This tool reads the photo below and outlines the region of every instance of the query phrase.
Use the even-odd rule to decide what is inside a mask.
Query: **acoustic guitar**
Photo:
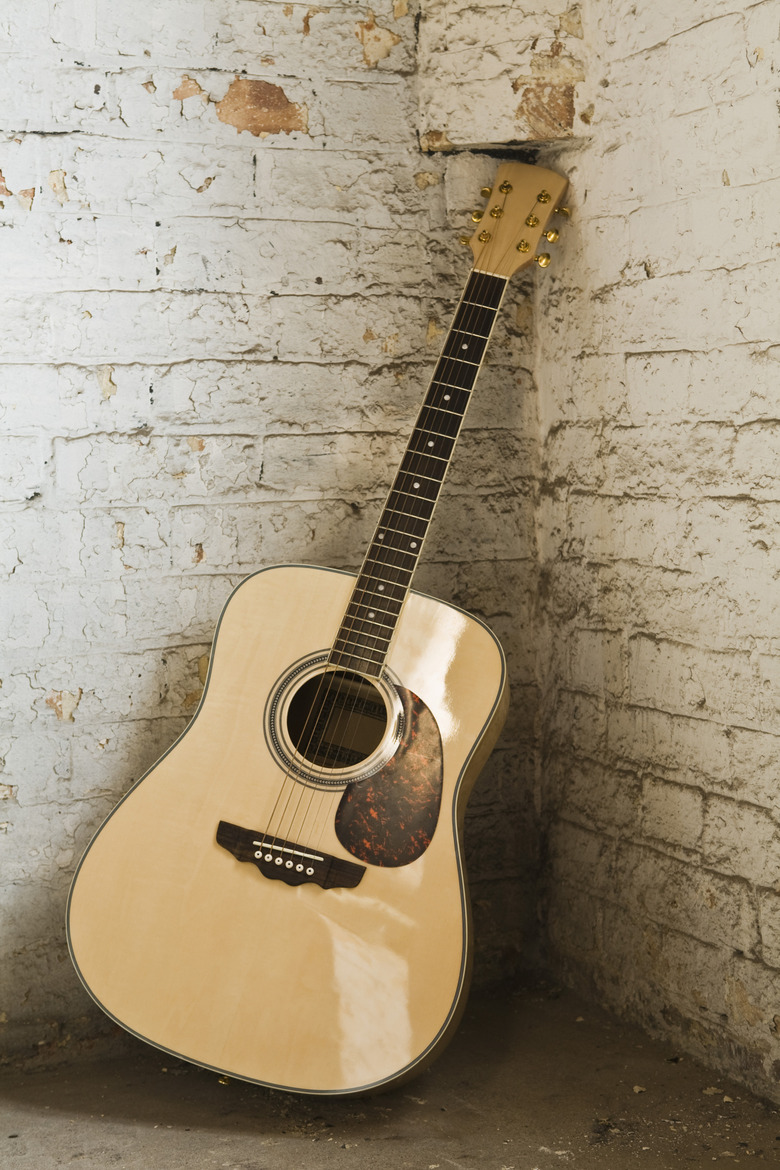
[[[121,800],[89,844],[74,878],[67,909],[68,942],[78,975],[101,1008],[128,1031],[174,1056],[243,1080],[306,1094],[358,1094],[389,1087],[421,1071],[451,1037],[464,1007],[471,967],[472,931],[462,844],[464,810],[471,788],[501,729],[508,701],[504,656],[488,627],[454,606],[411,590],[411,581],[508,280],[515,271],[535,261],[545,267],[550,254],[536,254],[541,241],[558,238],[548,225],[567,188],[566,179],[549,170],[509,161],[501,165],[470,239],[474,265],[362,567],[357,574],[295,564],[262,569],[235,588],[219,619],[205,689],[195,716],[179,739]]]

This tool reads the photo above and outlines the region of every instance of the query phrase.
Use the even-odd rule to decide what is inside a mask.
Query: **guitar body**
[[[450,1038],[466,998],[472,941],[462,846],[463,813],[470,789],[500,730],[507,702],[503,653],[487,627],[451,605],[410,591],[385,665],[396,705],[388,707],[388,734],[361,765],[371,774],[348,784],[318,781],[287,769],[274,741],[274,695],[281,711],[295,687],[296,670],[327,655],[355,584],[355,575],[311,567],[283,566],[260,571],[237,587],[221,615],[204,696],[193,721],[172,748],[128,793],[94,837],[76,874],[68,906],[68,941],[78,974],[97,1003],[124,1028],[173,1055],[244,1080],[310,1094],[355,1094],[389,1086],[419,1071]],[[236,854],[239,828],[249,839],[278,822],[276,853],[263,873],[262,853]],[[304,877],[325,855],[355,875],[332,887]],[[415,808],[393,805],[399,783],[419,796]],[[301,875],[299,885],[278,878],[287,872]]]

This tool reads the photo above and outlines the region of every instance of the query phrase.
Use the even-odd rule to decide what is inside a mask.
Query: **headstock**
[[[553,171],[520,162],[505,162],[500,165],[492,188],[483,188],[481,193],[488,201],[485,209],[472,212],[472,219],[477,225],[472,236],[463,235],[460,242],[471,245],[476,269],[509,279],[519,269],[535,261],[543,268],[550,263],[549,253],[536,251],[541,242],[553,244],[558,237],[558,231],[549,225],[553,214],[569,217],[568,209],[560,205],[568,185],[567,179]]]

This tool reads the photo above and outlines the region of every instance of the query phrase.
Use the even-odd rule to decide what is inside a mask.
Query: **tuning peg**
[[[551,197],[550,193],[543,189],[537,196],[537,201],[541,204],[545,204],[551,201]]]
[[[484,230],[478,235],[478,240],[483,243],[488,242],[491,238],[491,233],[485,230]]]
[[[521,239],[516,246],[516,250],[521,253],[527,253],[530,249],[530,245],[528,241],[524,239]]]
[[[538,217],[532,213],[527,216],[525,221],[526,225],[530,227],[534,227],[538,225],[540,221]]]
[[[554,243],[558,241],[559,237],[559,232],[555,229],[550,229],[543,233],[544,237],[550,243]]]
[[[543,253],[536,256],[535,259],[536,263],[542,268],[546,268],[551,263],[551,258],[549,253]]]
[[[484,211],[477,209],[471,213],[471,218],[473,222],[480,222],[483,217]]]
[[[481,188],[480,194],[485,199],[489,198],[492,193],[492,188],[487,186]]]
[[[459,237],[459,242],[461,245],[468,246],[471,241],[471,237],[465,234],[464,234]]]
[[[503,194],[509,194],[513,189],[512,184],[507,181],[503,181],[498,190]]]
[[[565,218],[570,218],[571,214],[570,209],[564,206],[558,206],[554,208],[554,213],[559,215]]]

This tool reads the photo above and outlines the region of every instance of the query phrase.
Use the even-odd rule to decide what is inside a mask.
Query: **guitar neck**
[[[358,577],[328,661],[332,665],[376,677],[380,677],[397,623],[413,577],[440,491],[449,466],[508,280],[474,268],[471,273],[450,328],[415,425]]]

